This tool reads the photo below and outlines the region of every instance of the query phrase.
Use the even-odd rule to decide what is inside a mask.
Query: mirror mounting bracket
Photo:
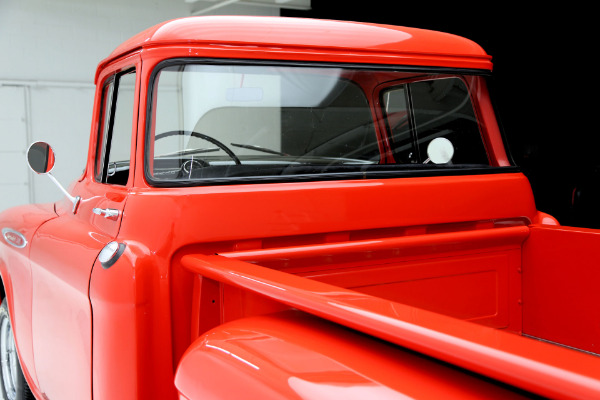
[[[62,192],[73,204],[72,211],[73,214],[76,214],[78,208],[81,201],[81,197],[79,196],[72,196],[60,183],[51,173],[52,172],[47,172],[46,174],[50,179]]]

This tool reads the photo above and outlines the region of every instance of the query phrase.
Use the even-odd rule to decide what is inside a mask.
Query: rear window
[[[364,176],[368,174],[392,175],[396,172],[460,168],[487,168],[489,163],[470,93],[478,77],[473,77],[353,68],[171,62],[154,74],[146,165],[147,177],[151,183],[206,184],[212,182],[235,182],[269,180],[317,179]],[[431,158],[428,152],[433,148],[439,153]]]

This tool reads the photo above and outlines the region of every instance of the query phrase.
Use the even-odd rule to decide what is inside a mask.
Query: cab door
[[[116,237],[118,233],[129,189],[132,181],[133,160],[139,94],[138,60],[130,57],[128,66],[116,69],[112,74],[102,77],[101,90],[97,92],[95,120],[98,130],[92,134],[90,157],[84,178],[72,186],[73,195],[82,198],[75,211],[69,201],[63,201],[55,204],[59,217],[43,225],[35,234],[31,247],[32,289],[32,333],[35,364],[40,390],[48,399],[92,399],[92,312],[89,296],[89,285],[92,267],[101,249]]]

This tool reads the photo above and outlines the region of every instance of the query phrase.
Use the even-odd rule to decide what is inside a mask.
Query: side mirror
[[[429,144],[427,148],[427,154],[429,158],[424,162],[426,163],[430,161],[436,164],[445,164],[451,161],[454,154],[454,148],[451,141],[443,137],[439,137],[432,140]]]
[[[38,174],[43,174],[49,177],[51,180],[73,204],[72,212],[75,214],[81,200],[79,196],[75,197],[69,194],[61,184],[56,179],[51,173],[55,163],[55,152],[49,144],[45,142],[38,141],[30,145],[27,151],[27,159],[29,167]]]
[[[30,168],[35,172],[39,174],[45,174],[50,173],[54,166],[55,158],[54,152],[51,146],[44,142],[36,142],[31,144],[27,152],[27,160]]]

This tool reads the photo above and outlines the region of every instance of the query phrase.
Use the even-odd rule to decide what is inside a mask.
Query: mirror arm
[[[52,174],[52,173],[49,172],[45,174],[51,179],[51,180],[63,193],[73,204],[72,213],[76,214],[79,205],[81,200],[80,196],[75,197],[68,193],[67,191]]]

